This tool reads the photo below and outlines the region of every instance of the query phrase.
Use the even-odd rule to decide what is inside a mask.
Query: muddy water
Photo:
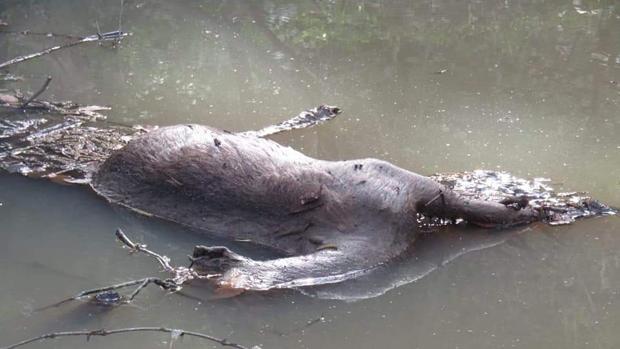
[[[193,121],[231,130],[255,129],[284,119],[320,102],[338,105],[345,111],[337,119],[319,127],[277,136],[277,140],[316,157],[328,159],[378,157],[423,174],[484,168],[506,170],[522,176],[549,176],[560,190],[583,190],[614,206],[620,206],[620,9],[611,1],[490,1],[346,2],[142,1],[124,0],[122,29],[133,34],[116,47],[106,44],[77,47],[9,68],[9,72],[24,79],[17,82],[0,82],[0,87],[34,92],[50,74],[54,78],[45,98],[114,106],[108,117],[121,123],[162,125]],[[110,206],[87,190],[0,174],[0,346],[52,330],[138,326],[168,326],[196,330],[267,348],[585,348],[611,348],[620,346],[618,293],[620,286],[620,220],[616,217],[594,219],[563,227],[536,226],[502,233],[470,229],[451,230],[421,238],[410,255],[379,273],[351,283],[319,289],[248,295],[217,301],[207,287],[187,288],[187,297],[147,289],[133,305],[112,310],[79,303],[41,311],[36,310],[81,290],[159,273],[153,262],[144,256],[129,256],[113,239],[114,228],[121,227],[137,239],[181,262],[195,243],[222,243],[172,224],[146,219]],[[10,24],[4,30],[84,35],[118,29],[120,1],[5,1],[0,2],[0,19]],[[54,340],[37,347],[82,348],[169,348],[167,335],[137,334],[106,338]],[[64,39],[0,33],[0,60],[33,52]],[[187,337],[175,347],[198,348],[205,343]],[[257,256],[269,254],[241,244],[234,249]]]

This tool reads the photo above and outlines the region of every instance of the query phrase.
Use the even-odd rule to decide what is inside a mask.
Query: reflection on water
[[[232,130],[258,129],[323,102],[341,106],[345,114],[324,126],[277,136],[277,140],[315,157],[333,159],[376,156],[423,174],[484,168],[506,170],[526,177],[547,176],[565,190],[586,190],[599,199],[620,207],[620,143],[617,136],[620,119],[620,9],[614,1],[448,1],[386,2],[306,1],[125,1],[121,28],[133,34],[118,47],[81,46],[11,67],[7,72],[24,80],[1,82],[0,87],[35,91],[50,73],[54,78],[46,97],[114,107],[109,118],[125,124],[170,124],[192,121]],[[162,222],[147,220],[116,210],[82,189],[4,175],[0,177],[0,262],[5,266],[0,272],[0,345],[50,330],[63,329],[156,325],[194,329],[264,347],[353,348],[398,347],[442,348],[553,347],[617,347],[620,308],[616,303],[620,266],[618,218],[591,219],[566,227],[533,226],[529,230],[498,233],[476,230],[453,230],[420,239],[410,254],[391,268],[349,284],[305,291],[309,294],[332,298],[359,298],[381,294],[386,285],[402,286],[375,298],[351,303],[310,297],[294,292],[279,292],[213,301],[209,289],[197,287],[188,290],[193,299],[148,289],[135,305],[110,311],[81,304],[39,312],[33,310],[86,288],[159,273],[150,259],[127,255],[111,238],[118,225],[179,261],[193,245],[208,238]],[[104,1],[53,0],[30,2],[7,0],[0,2],[0,19],[11,24],[6,30],[86,35],[118,28],[119,3]],[[0,60],[36,51],[65,39],[0,33]],[[168,347],[166,335],[132,335],[91,340],[87,347]],[[46,343],[60,347],[84,347],[83,338]],[[204,343],[187,338],[177,347],[198,347]],[[306,322],[324,318],[304,329]]]

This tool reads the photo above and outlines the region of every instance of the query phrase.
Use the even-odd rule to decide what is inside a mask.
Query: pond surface
[[[479,169],[504,170],[525,177],[550,177],[557,189],[584,191],[613,206],[620,207],[620,9],[614,1],[559,0],[395,1],[124,1],[121,29],[132,34],[116,47],[95,44],[76,47],[10,67],[7,71],[23,80],[0,82],[0,89],[18,89],[31,94],[51,75],[54,80],[42,98],[112,106],[108,119],[121,123],[161,125],[195,122],[230,130],[256,129],[288,118],[321,102],[340,106],[345,113],[325,125],[276,136],[277,141],[321,159],[380,158],[421,174]],[[214,300],[208,287],[187,287],[188,297],[167,294],[155,288],[143,291],[133,305],[108,310],[80,302],[42,311],[35,310],[85,289],[162,273],[147,256],[128,255],[113,238],[114,229],[121,227],[131,236],[183,264],[193,245],[223,243],[173,224],[140,217],[111,206],[81,186],[65,186],[0,173],[0,346],[49,331],[144,326],[166,326],[204,332],[244,344],[273,348],[610,348],[620,347],[620,218],[606,217],[558,227],[537,225],[504,233],[474,229],[452,229],[419,239],[413,254],[383,272],[353,283],[301,292],[285,291]],[[0,4],[0,19],[10,25],[1,30],[85,35],[118,29],[120,1],[47,0],[43,1],[3,0]],[[52,340],[30,347],[85,348],[168,348],[169,335],[133,334],[102,338]],[[67,39],[2,33],[0,37],[0,61],[40,50]],[[203,348],[205,342],[186,337],[176,348]],[[265,253],[240,244],[235,250],[254,255]]]

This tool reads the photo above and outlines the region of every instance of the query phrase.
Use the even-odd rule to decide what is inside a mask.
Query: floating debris
[[[110,108],[97,106],[80,106],[71,102],[53,103],[34,100],[25,110],[15,106],[22,102],[20,98],[18,103],[10,106],[0,107],[0,169],[32,177],[42,177],[65,183],[87,183],[95,166],[108,157],[111,152],[122,147],[137,134],[145,133],[146,130],[108,123],[99,112]]]
[[[0,74],[0,81],[23,81],[24,79],[23,77],[14,75],[12,74]]]

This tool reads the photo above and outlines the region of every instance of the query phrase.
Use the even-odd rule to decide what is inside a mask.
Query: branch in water
[[[93,330],[71,331],[49,333],[27,339],[5,347],[1,347],[0,349],[11,349],[23,346],[30,343],[50,339],[61,337],[81,336],[85,336],[87,341],[94,336],[105,336],[124,333],[137,332],[158,332],[169,333],[171,336],[171,342],[183,336],[189,336],[203,339],[220,344],[220,345],[240,349],[250,349],[242,345],[212,336],[198,332],[183,330],[185,329],[175,329],[163,327],[134,327],[132,328],[123,328],[107,330],[103,329]],[[259,345],[251,348],[254,349],[260,349]]]
[[[113,31],[107,33],[97,34],[88,36],[76,41],[71,42],[66,44],[54,46],[41,51],[26,55],[19,56],[2,63],[0,63],[0,68],[2,68],[28,60],[48,54],[63,49],[71,47],[90,42],[116,40],[117,42],[129,34],[119,31]]]
[[[71,297],[50,305],[37,309],[37,311],[40,311],[59,306],[72,301],[81,300],[88,297],[89,300],[98,305],[113,306],[131,303],[141,290],[150,284],[153,283],[170,292],[174,292],[179,290],[181,287],[170,280],[163,280],[159,278],[151,277],[135,280],[83,291]],[[116,292],[116,290],[138,285],[128,296],[123,296]]]
[[[27,107],[31,102],[45,91],[48,87],[53,77],[49,76],[48,76],[46,80],[39,90],[32,95],[28,100],[24,102],[21,106],[22,109]]]
[[[43,310],[77,300],[81,300],[88,297],[88,299],[96,304],[108,306],[113,306],[131,303],[140,291],[152,283],[169,292],[176,292],[181,290],[183,285],[195,279],[210,279],[215,275],[201,275],[191,268],[185,267],[173,267],[168,257],[149,250],[146,245],[134,243],[120,228],[115,231],[116,238],[133,252],[140,252],[148,255],[154,257],[166,272],[172,274],[171,278],[164,279],[153,277],[148,277],[93,289],[82,291],[73,296],[48,306],[38,309]],[[139,285],[129,295],[125,296],[119,294],[115,291],[135,285]]]
[[[135,243],[126,236],[120,228],[116,230],[116,237],[127,247],[133,252],[141,252],[155,258],[166,272],[172,273],[173,277],[164,281],[177,285],[177,290],[180,290],[182,285],[195,279],[209,279],[217,275],[201,275],[191,268],[185,267],[173,267],[170,263],[170,258],[147,249],[146,245],[138,244]]]
[[[167,257],[154,252],[146,248],[148,246],[141,244],[137,244],[130,240],[122,230],[118,228],[115,233],[117,239],[121,242],[133,252],[141,252],[151,256],[155,258],[163,268],[166,272],[174,272],[175,268],[170,265],[170,258]]]
[[[50,38],[56,38],[75,39],[80,40],[84,38],[82,37],[73,35],[53,33],[54,32],[33,32],[29,30],[18,31],[14,31],[2,30],[0,34],[25,35],[23,36],[42,36]],[[0,26],[2,25],[0,21]]]
[[[52,102],[41,100],[33,100],[45,91],[52,79],[49,76],[44,84],[31,98],[27,100],[18,92],[13,92],[9,94],[0,93],[0,107],[16,109],[26,109],[34,111],[39,111],[53,113],[70,116],[83,117],[91,121],[99,119],[106,119],[106,116],[98,112],[112,109],[109,107],[93,105],[87,106],[82,106],[72,102]]]

